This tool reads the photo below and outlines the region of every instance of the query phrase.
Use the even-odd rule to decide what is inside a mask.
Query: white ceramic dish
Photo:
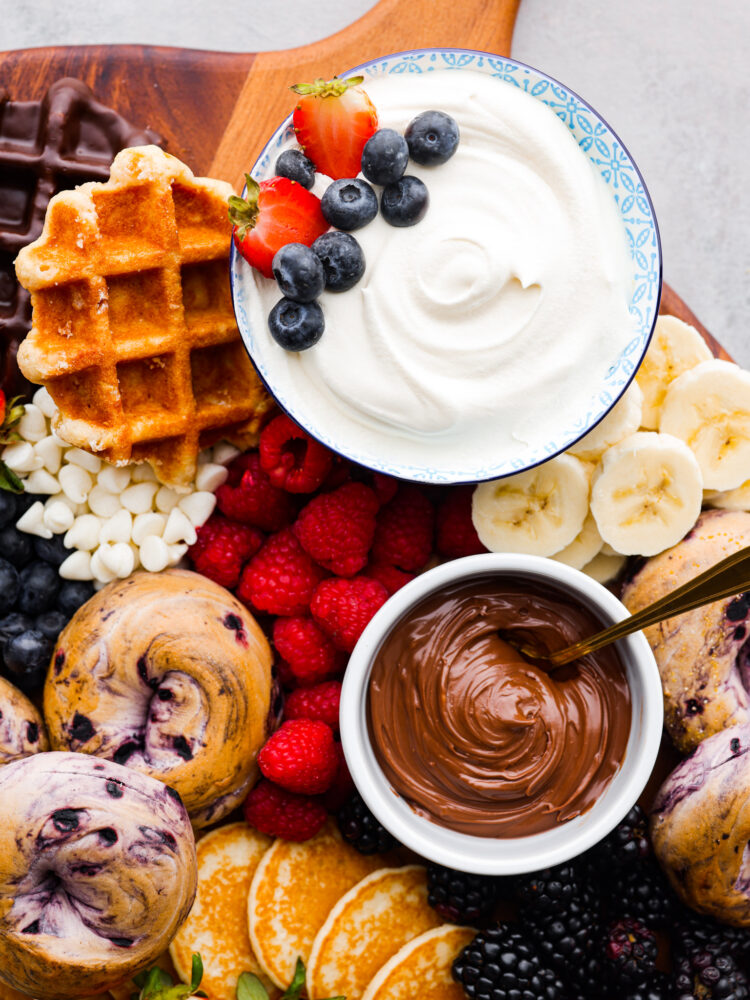
[[[632,698],[631,727],[623,763],[602,796],[586,813],[551,830],[525,837],[511,838],[477,837],[453,831],[417,814],[392,787],[379,766],[369,740],[366,707],[371,668],[382,641],[394,625],[420,600],[450,584],[493,574],[547,582],[581,600],[605,626],[628,617],[627,608],[605,588],[584,574],[552,559],[514,554],[486,554],[455,560],[424,573],[392,596],[370,621],[351,656],[344,679],[341,702],[341,737],[346,759],[355,784],[375,816],[403,844],[430,860],[458,870],[491,875],[511,875],[529,872],[562,863],[579,854],[606,836],[628,812],[640,795],[652,771],[659,748],[663,722],[662,691],[658,669],[645,636],[640,632],[618,642],[618,651],[624,663]]]

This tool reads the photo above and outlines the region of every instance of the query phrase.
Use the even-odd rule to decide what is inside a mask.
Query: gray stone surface
[[[750,84],[746,48],[750,33],[750,5],[736,0],[611,0],[522,0],[513,54],[561,79],[595,106],[618,132],[640,166],[655,203],[662,236],[666,277],[739,362],[750,367],[750,202],[743,187],[750,161]],[[2,0],[0,7],[0,50],[38,45],[141,42],[223,50],[256,50],[296,46],[336,31],[373,5],[367,0],[212,0]]]

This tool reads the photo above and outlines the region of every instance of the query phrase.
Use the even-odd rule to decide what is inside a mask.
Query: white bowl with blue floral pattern
[[[356,434],[347,429],[346,421],[323,421],[303,393],[291,393],[276,369],[270,335],[265,323],[260,323],[250,301],[255,289],[251,268],[232,246],[230,275],[235,313],[243,342],[263,382],[280,407],[311,434],[329,448],[366,467],[404,479],[436,484],[483,481],[514,474],[539,464],[569,448],[605,417],[631,382],[646,351],[658,313],[662,275],[660,239],[653,206],[641,174],[619,138],[595,110],[567,87],[540,71],[506,57],[470,50],[444,48],[415,50],[385,56],[349,70],[340,76],[364,75],[366,81],[385,75],[427,74],[437,70],[466,71],[485,74],[521,90],[549,108],[565,124],[605,184],[613,200],[621,222],[631,265],[629,310],[633,323],[633,336],[612,363],[593,397],[581,400],[574,422],[556,428],[554,438],[529,448],[521,460],[501,453],[485,455],[481,463],[456,461],[454,453],[445,463],[432,457],[425,463],[397,458],[387,449],[362,448]],[[290,117],[285,120],[271,137],[251,171],[257,181],[273,177],[276,155],[294,136]]]

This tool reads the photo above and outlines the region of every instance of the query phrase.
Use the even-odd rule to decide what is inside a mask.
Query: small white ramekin
[[[462,871],[491,875],[522,874],[565,862],[586,850],[607,835],[635,804],[650,775],[658,752],[663,722],[662,692],[659,671],[645,636],[640,632],[619,641],[617,650],[625,666],[632,699],[631,729],[622,765],[600,798],[586,813],[543,833],[513,838],[478,837],[451,830],[416,813],[391,785],[380,768],[369,739],[366,708],[371,669],[380,646],[392,627],[418,602],[446,586],[474,578],[499,575],[552,584],[580,601],[606,626],[627,617],[630,612],[607,589],[583,573],[555,560],[526,555],[490,553],[451,561],[426,572],[396,592],[376,614],[363,633],[348,663],[342,690],[340,716],[341,738],[346,760],[356,786],[374,815],[400,842],[428,860]]]

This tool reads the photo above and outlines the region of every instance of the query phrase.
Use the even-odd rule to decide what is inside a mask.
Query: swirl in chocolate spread
[[[558,649],[602,627],[589,611],[560,591],[513,578],[480,578],[448,588],[422,601],[396,624],[378,651],[371,676],[368,700],[368,724],[375,755],[388,780],[417,812],[451,829],[479,836],[516,837],[550,829],[590,809],[620,767],[630,731],[631,698],[624,667],[611,646],[550,674],[526,661],[501,635],[515,636],[543,652]]]

